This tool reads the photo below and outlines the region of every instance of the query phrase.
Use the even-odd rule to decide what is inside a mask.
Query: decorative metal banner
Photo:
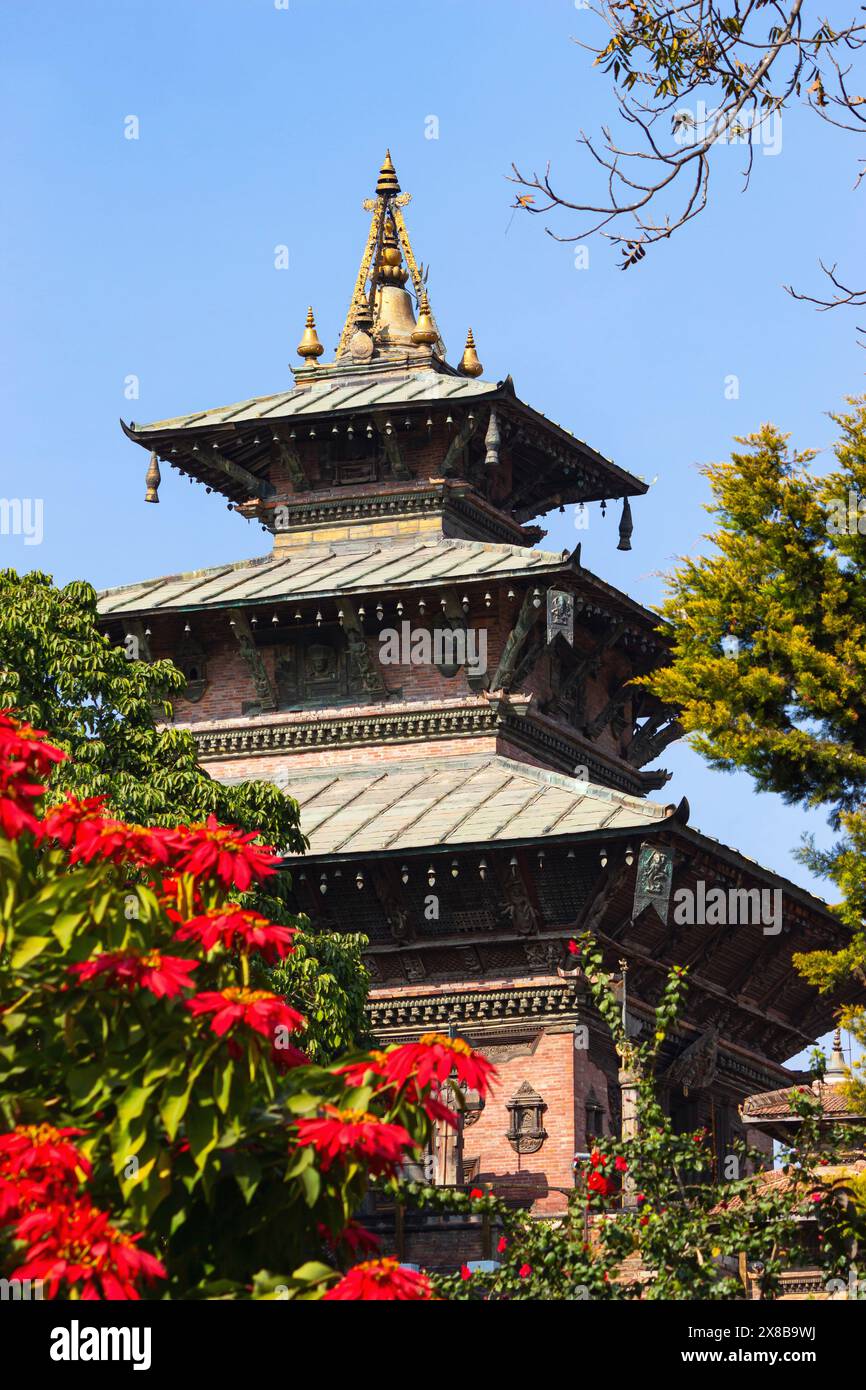
[[[671,891],[673,864],[673,849],[644,842],[639,851],[632,916],[636,918],[647,906],[652,906],[662,921],[666,924]]]
[[[554,639],[560,633],[568,643],[573,646],[574,642],[574,598],[572,594],[566,592],[549,589],[547,593],[547,641],[549,645]]]

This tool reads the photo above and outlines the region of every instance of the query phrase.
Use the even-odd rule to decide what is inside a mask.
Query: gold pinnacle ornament
[[[298,355],[305,359],[310,359],[310,365],[317,365],[316,359],[322,355],[324,349],[317,335],[313,310],[310,306],[307,313],[305,329],[300,343],[297,348]]]
[[[424,345],[433,346],[438,340],[438,333],[432,321],[427,293],[425,291],[420,298],[419,315],[416,327],[411,335],[413,342],[420,346]]]
[[[459,369],[462,374],[471,377],[477,377],[481,375],[483,367],[477,355],[473,333],[471,328],[469,328],[463,354],[460,363]]]
[[[161,476],[157,454],[155,450],[151,454],[146,474],[146,490],[145,501],[149,503],[159,503],[158,490],[161,480]]]
[[[383,197],[400,193],[400,187],[390,155],[390,150],[386,150],[386,155],[380,170],[376,187],[376,194]]]

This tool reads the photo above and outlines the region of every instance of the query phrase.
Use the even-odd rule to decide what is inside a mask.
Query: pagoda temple
[[[709,1126],[719,1166],[741,1135],[771,1149],[766,1131],[750,1130],[747,1096],[783,1090],[802,1078],[783,1063],[832,1026],[835,1004],[817,995],[791,964],[793,952],[839,948],[846,931],[815,896],[691,826],[688,805],[658,798],[670,776],[655,761],[682,731],[675,711],[634,682],[668,659],[668,640],[657,616],[584,566],[580,552],[542,549],[544,514],[567,505],[616,507],[619,550],[630,550],[633,504],[647,486],[521,399],[512,380],[486,381],[471,329],[456,365],[451,365],[404,219],[407,202],[389,155],[369,200],[369,233],[335,354],[327,361],[310,309],[292,382],[284,391],[153,423],[123,425],[127,437],[148,452],[146,501],[157,503],[161,469],[175,468],[273,535],[270,555],[128,585],[100,595],[104,629],[119,643],[135,635],[142,659],[170,657],[188,678],[172,719],[195,736],[203,767],[220,780],[269,779],[298,801],[310,852],[291,865],[296,903],[317,930],[367,934],[371,1027],[384,1044],[452,1030],[496,1062],[500,1081],[492,1099],[468,1094],[460,1133],[441,1137],[430,1163],[438,1183],[485,1183],[542,1213],[560,1210],[573,1180],[573,1157],[631,1123],[634,1093],[566,945],[575,932],[591,928],[618,975],[627,1025],[635,1036],[645,1027],[671,964],[690,967],[686,1014],[664,1054],[660,1080],[668,1111],[681,1129]],[[709,902],[710,895],[738,911],[706,911],[684,921],[676,901]],[[758,910],[769,899],[780,906],[771,919]]]

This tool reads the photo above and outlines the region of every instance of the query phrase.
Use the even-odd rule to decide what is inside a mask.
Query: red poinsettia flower
[[[628,1163],[622,1156],[618,1156],[615,1158],[614,1165],[616,1171],[624,1173],[628,1168]]]
[[[253,911],[231,907],[207,912],[183,922],[174,934],[178,941],[197,940],[207,952],[219,944],[227,950],[235,950],[245,954],[259,952],[270,965],[293,951],[292,939],[296,932],[295,928],[270,923],[267,918]]]
[[[49,1124],[18,1125],[12,1132],[0,1135],[0,1170],[5,1178],[25,1177],[37,1181],[65,1184],[70,1181],[76,1183],[92,1175],[91,1163],[70,1140],[86,1132],[73,1127],[57,1128]]]
[[[430,1119],[457,1128],[459,1121],[458,1115],[435,1096],[425,1092],[415,1077],[401,1082],[389,1076],[389,1057],[393,1055],[380,1050],[372,1050],[365,1059],[336,1068],[337,1073],[344,1076],[348,1087],[353,1088],[369,1083],[379,1077],[384,1083],[376,1088],[376,1093],[382,1095],[397,1091],[402,1085],[404,1097],[409,1103],[421,1105]]]
[[[220,824],[214,816],[209,816],[204,825],[182,826],[172,831],[172,845],[175,869],[181,873],[188,873],[197,878],[217,878],[227,887],[235,886],[241,891],[246,891],[254,880],[261,881],[277,871],[282,859],[271,847],[257,843],[257,834],[253,832],[242,832],[237,827]]]
[[[238,1023],[261,1035],[273,1038],[279,1027],[289,1033],[296,1032],[304,1027],[306,1021],[302,1015],[286,1004],[281,997],[269,991],[238,987],[230,987],[220,991],[208,991],[200,993],[185,1001],[186,1005],[195,1016],[213,1013],[211,1028],[218,1036],[223,1036]]]
[[[316,1150],[322,1170],[327,1171],[335,1161],[362,1158],[371,1172],[378,1173],[391,1170],[403,1160],[406,1150],[414,1148],[416,1144],[402,1125],[384,1121],[371,1113],[352,1110],[342,1110],[332,1105],[326,1105],[322,1116],[296,1121],[298,1145],[311,1144]]]
[[[342,1230],[337,1233],[331,1233],[328,1227],[322,1223],[318,1223],[318,1230],[325,1243],[331,1250],[336,1251],[341,1247],[345,1247],[353,1254],[376,1252],[381,1244],[378,1237],[364,1228],[352,1218]]]
[[[140,1296],[134,1281],[140,1279],[148,1283],[167,1276],[164,1267],[155,1257],[136,1247],[141,1235],[129,1236],[110,1224],[108,1214],[95,1207],[85,1198],[69,1204],[55,1203],[44,1209],[29,1213],[19,1220],[14,1231],[16,1238],[27,1244],[24,1261],[10,1276],[15,1279],[39,1279],[47,1286],[49,1299],[55,1297],[61,1285],[81,1299],[137,1300]]]
[[[44,793],[44,783],[33,779],[47,777],[54,765],[67,758],[67,754],[52,744],[45,742],[46,735],[23,721],[16,720],[8,709],[0,712],[0,828],[7,838],[16,839],[26,831],[38,837],[43,833],[41,823],[36,816],[34,804]]]
[[[324,1296],[324,1300],[359,1301],[412,1301],[429,1300],[435,1297],[427,1275],[401,1268],[396,1259],[386,1258],[364,1262],[355,1266],[331,1289]]]
[[[123,822],[105,814],[106,797],[101,796],[79,800],[72,796],[46,814],[44,825],[45,834],[69,852],[71,864],[83,863],[90,864],[96,859],[117,864],[130,863],[153,866],[168,864],[172,831],[163,827],[147,827]]]
[[[157,951],[143,952],[110,952],[101,954],[86,962],[70,965],[67,970],[83,984],[105,975],[107,985],[127,988],[145,988],[159,998],[171,998],[180,995],[184,989],[194,987],[189,975],[198,967],[198,963],[179,957],[164,955]]]
[[[46,1182],[38,1182],[22,1177],[8,1179],[0,1169],[0,1225],[6,1224],[22,1215],[32,1207],[44,1205],[56,1189]]]
[[[569,955],[578,956],[581,952],[581,947],[575,940],[571,939],[568,943],[567,947]]]
[[[438,1033],[426,1033],[415,1043],[408,1043],[397,1047],[386,1054],[387,1076],[402,1085],[412,1076],[422,1088],[433,1082],[443,1083],[456,1071],[457,1082],[477,1091],[481,1097],[485,1097],[496,1074],[495,1069],[488,1060],[476,1052],[462,1039],[448,1037]]]

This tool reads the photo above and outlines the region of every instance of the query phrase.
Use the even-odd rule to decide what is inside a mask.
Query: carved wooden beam
[[[416,936],[416,924],[412,922],[408,896],[401,888],[393,865],[387,862],[379,864],[371,862],[369,866],[370,881],[377,900],[381,908],[393,940],[398,943],[414,941]]]
[[[128,658],[132,660],[141,660],[147,663],[152,662],[152,657],[149,638],[146,633],[144,624],[140,619],[132,618],[124,618],[124,642]]]
[[[442,463],[442,471],[446,476],[455,470],[459,459],[463,451],[475,432],[478,422],[474,416],[471,420],[468,415],[463,421],[450,442]]]
[[[543,610],[546,590],[539,590],[542,602],[537,607],[533,600],[534,590],[528,590],[514,625],[506,639],[497,669],[488,686],[493,690],[506,690],[510,688],[519,656],[528,636]]]
[[[367,692],[374,698],[387,698],[389,694],[380,668],[368,648],[364,632],[354,605],[348,598],[343,598],[341,602],[343,617],[343,630],[346,637],[350,659]]]
[[[632,766],[640,767],[656,758],[668,744],[681,738],[685,732],[683,727],[673,716],[671,711],[659,712],[647,720],[631,740],[625,753],[625,759]]]
[[[203,441],[202,445],[196,450],[185,450],[181,456],[186,459],[188,464],[198,470],[204,465],[215,469],[223,474],[226,478],[244,488],[251,498],[272,496],[275,490],[271,484],[255,475],[239,464],[227,458],[216,446],[212,446]]]
[[[272,711],[277,709],[278,704],[277,691],[269,675],[261,654],[256,646],[254,634],[246,614],[240,609],[230,610],[229,624],[239,645],[242,656],[252,676],[254,685],[262,710]]]
[[[623,706],[630,696],[632,690],[626,681],[618,685],[614,692],[596,716],[584,728],[584,735],[591,740],[595,740],[610,722],[617,710]]]
[[[389,433],[386,429],[382,429],[381,434],[384,450],[391,469],[395,477],[400,480],[406,481],[411,479],[413,475],[402,457],[398,442],[393,431]]]
[[[306,490],[310,490],[311,484],[305,471],[298,451],[293,444],[274,432],[272,438],[276,447],[279,461],[286,470],[291,480],[296,487]]]

